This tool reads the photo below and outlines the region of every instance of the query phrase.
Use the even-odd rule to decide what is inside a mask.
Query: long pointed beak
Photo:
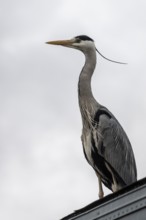
[[[73,44],[73,40],[58,40],[56,41],[49,41],[45,43],[48,44],[57,45],[66,46],[71,46]]]

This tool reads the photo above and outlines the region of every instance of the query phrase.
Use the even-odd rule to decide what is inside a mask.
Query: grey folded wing
[[[98,133],[102,135],[100,135],[101,143],[98,148],[99,153],[116,172],[125,183],[127,185],[131,184],[137,180],[137,174],[135,161],[133,151],[129,140],[125,132],[119,123],[116,119],[112,117],[110,119],[107,114],[103,114],[99,116],[98,129]]]

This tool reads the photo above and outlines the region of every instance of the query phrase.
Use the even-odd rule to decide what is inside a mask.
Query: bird
[[[82,121],[82,131],[81,138],[83,149],[84,154],[87,161],[91,165],[95,172],[97,176],[98,180],[98,196],[101,200],[104,196],[103,185],[110,189],[113,193],[118,191],[127,186],[137,181],[137,170],[135,158],[133,150],[131,144],[127,135],[123,128],[118,121],[114,115],[104,106],[99,103],[94,97],[92,92],[91,83],[92,76],[94,72],[96,65],[97,58],[96,57],[96,51],[104,58],[109,61],[121,64],[126,64],[112,60],[111,60],[102,55],[96,47],[93,39],[85,35],[80,35],[75,37],[68,40],[49,41],[45,43],[52,45],[58,45],[79,50],[84,54],[85,58],[85,62],[83,67],[79,76],[78,87],[78,95],[79,105]],[[103,88],[103,89],[105,93],[105,89]]]

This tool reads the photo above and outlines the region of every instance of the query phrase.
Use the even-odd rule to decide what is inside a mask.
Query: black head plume
[[[126,63],[120,62],[109,59],[102,55],[99,51],[99,49],[98,51],[96,47],[96,50],[100,55],[101,56],[105,59],[111,62],[117,63],[120,64],[128,64]]]
[[[94,42],[95,41],[91,38],[85,35],[81,35],[74,37],[79,41],[90,41]],[[105,59],[111,62],[117,63],[120,64],[128,64],[126,63],[120,62],[109,59],[102,55],[99,51],[99,49],[98,51],[96,47],[96,50],[100,55],[101,56]]]

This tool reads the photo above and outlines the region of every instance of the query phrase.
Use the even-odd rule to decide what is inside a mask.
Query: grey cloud
[[[106,56],[112,59],[129,62],[124,66],[109,63],[98,56],[96,69],[92,84],[94,95],[102,104],[107,106],[115,115],[124,127],[132,143],[136,157],[139,179],[145,176],[145,120],[146,103],[145,98],[145,74],[146,66],[145,57],[146,46],[145,42],[146,36],[145,22],[146,18],[145,11],[146,4],[144,0],[137,1],[127,0],[118,2],[114,1],[91,1],[65,1],[14,1],[3,1],[3,10],[1,7],[0,23],[1,27],[0,46],[0,98],[1,102],[0,113],[0,179],[0,208],[0,218],[6,220],[11,219],[58,219],[98,198],[97,183],[96,177],[84,158],[80,139],[81,129],[81,120],[78,106],[77,89],[78,76],[84,62],[84,58],[82,54],[74,50],[46,45],[45,41],[54,39],[69,38],[79,34],[87,34],[95,39],[97,48]],[[105,189],[106,194],[111,193]]]

